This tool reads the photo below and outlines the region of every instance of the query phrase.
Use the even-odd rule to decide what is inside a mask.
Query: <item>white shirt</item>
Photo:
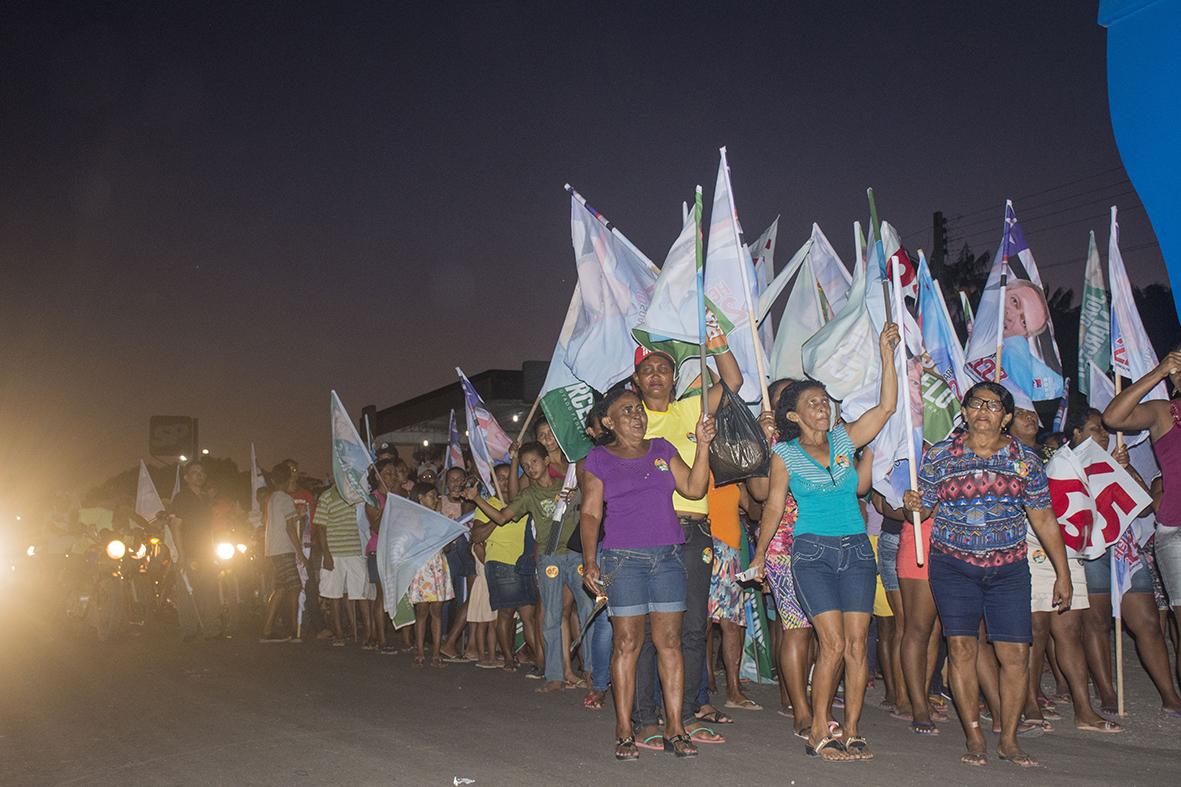
[[[284,491],[275,491],[269,498],[267,506],[265,545],[265,553],[267,557],[286,554],[294,554],[295,550],[287,531],[287,522],[297,516],[293,498]]]

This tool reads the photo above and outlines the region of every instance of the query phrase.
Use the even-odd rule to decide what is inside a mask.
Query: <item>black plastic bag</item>
[[[770,468],[770,448],[761,427],[747,405],[721,381],[723,392],[715,418],[717,432],[709,450],[709,464],[714,476],[715,485],[719,486],[753,477],[766,477]]]

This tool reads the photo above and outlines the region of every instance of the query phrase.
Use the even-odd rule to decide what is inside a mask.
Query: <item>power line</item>
[[[1015,201],[1027,199],[1081,183],[1091,179],[1119,171],[1123,171],[1122,165],[1083,176],[1077,179],[1043,189],[1039,191],[1017,196],[1012,198]],[[954,218],[960,219],[995,209],[995,204],[989,206],[958,215]]]
[[[1057,198],[1038,204],[1023,206],[1022,215],[1028,219],[1038,218],[1041,216],[1031,216],[1030,213],[1036,213],[1040,210],[1075,200],[1082,197],[1126,185],[1131,183],[1129,179],[1125,178],[1120,181]],[[965,228],[982,224],[994,223],[994,217],[988,217],[964,223],[960,221],[958,217],[949,217],[949,222],[953,222],[959,226]],[[1122,194],[1129,193],[1126,189]],[[1003,207],[1001,213],[1003,219]]]
[[[1089,215],[1073,220],[1047,227],[1037,224],[1040,220],[1097,204],[1108,202],[1118,197],[1134,194],[1134,190],[1130,190],[1114,195],[1108,195],[1073,206],[1055,211],[1020,220],[1021,228],[1026,231],[1033,230],[1039,232],[1046,232],[1061,227],[1086,221],[1093,221],[1097,217]],[[964,233],[956,237],[966,240],[992,235],[999,235],[1001,231],[991,228]],[[1143,210],[1143,205],[1137,201],[1137,203],[1120,209],[1127,211]]]
[[[1050,263],[1038,266],[1039,271],[1050,269],[1067,265],[1083,265],[1086,261],[1086,257],[1070,260]],[[1121,249],[1121,254],[1133,252],[1144,249],[1154,247],[1159,247],[1159,242],[1155,241],[1149,241]]]

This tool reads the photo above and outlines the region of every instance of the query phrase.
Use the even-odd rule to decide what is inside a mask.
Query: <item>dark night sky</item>
[[[1136,283],[1166,279],[1151,229],[1124,176],[1110,130],[1105,86],[1105,32],[1096,23],[1096,3],[760,3],[733,4],[472,4],[448,10],[435,3],[328,4],[305,12],[288,3],[123,5],[119,10],[47,10],[44,3],[5,4],[0,30],[0,495],[19,507],[54,484],[68,488],[100,480],[144,455],[149,414],[198,415],[204,444],[243,463],[252,438],[266,464],[291,455],[317,473],[327,469],[327,391],[334,386],[355,415],[366,402],[384,406],[453,380],[456,364],[471,373],[549,356],[575,279],[564,182],[572,183],[658,263],[679,230],[680,204],[702,182],[709,204],[720,144],[729,148],[738,209],[750,238],[782,212],[779,261],[787,260],[817,220],[849,262],[853,219],[866,220],[865,186],[874,185],[881,211],[913,246],[928,245],[932,210],[964,215],[957,233],[981,252],[997,245],[1005,196],[1012,197],[1049,286],[1078,287],[1090,227],[1106,255],[1108,197],[1121,205],[1124,254]]]

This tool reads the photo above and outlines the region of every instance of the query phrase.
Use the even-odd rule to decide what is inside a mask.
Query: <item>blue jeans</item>
[[[897,568],[897,559],[901,537],[901,535],[882,532],[879,537],[878,544],[878,569],[882,582],[884,590],[888,592],[900,590]]]
[[[989,641],[1032,644],[1031,611],[1031,579],[1028,561],[1023,559],[999,566],[976,566],[932,548],[929,559],[929,581],[944,632],[947,637],[963,636],[976,638],[980,620],[983,615]]]
[[[829,611],[872,613],[876,584],[876,561],[867,535],[863,533],[844,536],[823,536],[796,532],[792,549],[792,568],[798,600],[810,619]]]
[[[545,679],[549,681],[562,682],[564,678],[564,665],[561,629],[563,602],[563,587],[569,587],[573,596],[580,623],[585,621],[593,605],[593,601],[583,586],[581,572],[582,556],[576,553],[538,556],[536,577],[543,611],[542,629],[545,657]]]
[[[590,625],[588,633],[590,641],[591,678],[592,690],[599,692],[605,692],[610,682],[610,669],[613,646],[613,630],[607,613],[604,609],[594,619]]]

